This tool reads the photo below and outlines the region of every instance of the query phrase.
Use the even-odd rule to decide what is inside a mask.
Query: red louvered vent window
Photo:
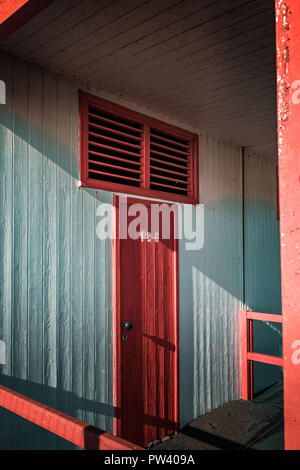
[[[83,186],[100,189],[188,203],[198,203],[198,140],[197,135],[174,127],[85,93],[80,92],[81,143],[81,181]]]

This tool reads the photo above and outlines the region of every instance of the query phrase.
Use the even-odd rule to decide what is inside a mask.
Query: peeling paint
[[[286,128],[285,124],[289,117],[290,111],[290,91],[291,89],[289,77],[289,66],[290,56],[289,43],[290,19],[291,11],[286,2],[282,0],[278,0],[276,10],[276,17],[277,29],[279,37],[277,39],[277,76],[278,98],[278,128],[279,156],[282,156],[283,134]]]
[[[291,350],[300,330],[300,318],[299,299],[300,247],[299,216],[300,212],[299,159],[299,133],[300,111],[299,103],[300,69],[299,53],[300,45],[299,27],[300,23],[300,0],[276,0],[276,23],[278,90],[278,115],[279,175],[280,191],[279,200],[281,209],[280,222],[280,229],[286,236],[280,239],[285,242],[281,244],[282,301],[283,327],[284,391],[285,450],[300,450],[300,382],[299,367],[293,359]],[[286,88],[289,92],[285,93]]]

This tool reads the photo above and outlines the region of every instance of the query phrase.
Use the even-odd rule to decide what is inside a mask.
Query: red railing
[[[253,399],[254,389],[253,362],[258,362],[280,366],[283,366],[283,358],[253,352],[253,321],[255,320],[282,323],[282,316],[278,315],[254,312],[249,310],[243,310],[241,313],[241,363],[242,385],[242,399],[247,400]]]
[[[0,406],[43,428],[80,447],[89,450],[144,450],[143,448],[108,433],[77,419],[57,410],[0,385]]]

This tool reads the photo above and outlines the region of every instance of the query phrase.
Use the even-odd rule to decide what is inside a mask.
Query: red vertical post
[[[240,312],[241,316],[240,318],[241,324],[240,330],[241,340],[241,368],[242,390],[242,399],[249,400],[249,379],[248,356],[248,327],[247,312],[248,311],[244,310]]]
[[[276,0],[276,22],[278,109],[278,152],[279,199],[280,217],[282,294],[284,387],[285,448],[291,450],[300,450],[300,304],[299,300],[300,296],[300,4],[299,0]]]
[[[248,375],[249,379],[248,400],[252,400],[254,396],[254,366],[253,361],[248,361]],[[248,352],[254,352],[253,345],[253,320],[251,320],[247,319],[248,323],[247,325],[248,327]]]

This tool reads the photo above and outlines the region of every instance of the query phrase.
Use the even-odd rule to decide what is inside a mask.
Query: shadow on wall
[[[1,408],[0,415],[6,417],[5,421],[0,420],[0,447],[3,449],[53,449],[59,448],[74,449],[78,447],[32,423]],[[26,390],[30,390],[30,398],[39,400],[43,397],[42,402],[61,411],[66,412],[63,406],[60,406],[56,400],[56,396],[60,397],[62,403],[67,402],[71,404],[68,413],[72,416],[77,416],[79,412],[85,411],[94,413],[100,416],[106,416],[112,419],[114,417],[115,409],[114,407],[105,403],[98,402],[80,397],[73,393],[64,390],[14,378],[12,380],[6,376],[0,375],[0,380],[1,384],[14,390],[20,393],[26,394]],[[11,425],[11,429],[4,429],[4,424],[9,419]],[[33,437],[38,435],[39,438],[35,441]]]
[[[54,449],[58,448],[71,449],[79,448],[78,447],[48,431],[2,408],[0,410],[0,416],[6,419],[0,421],[0,448],[5,449]],[[76,416],[80,412],[91,412],[99,416],[105,416],[110,419],[121,417],[120,409],[108,404],[80,397],[73,393],[63,390],[15,378],[11,381],[10,377],[0,375],[0,380],[1,384],[7,387],[12,387],[15,392],[24,393],[30,389],[30,398],[37,400],[42,397],[42,403],[55,408],[57,410],[65,412],[64,407],[58,404],[56,398],[58,393],[62,402],[69,402],[71,405],[68,412],[69,416]],[[165,420],[156,416],[144,415],[144,423],[165,429],[166,424]],[[177,423],[173,422],[168,422],[168,429],[177,430]],[[90,439],[86,443],[89,449],[94,445],[97,447],[97,442]],[[106,431],[96,428],[95,431],[98,434]],[[89,426],[84,429],[87,430],[91,429],[95,426]],[[5,427],[8,421],[10,422],[10,428]],[[33,436],[39,436],[36,441]]]

